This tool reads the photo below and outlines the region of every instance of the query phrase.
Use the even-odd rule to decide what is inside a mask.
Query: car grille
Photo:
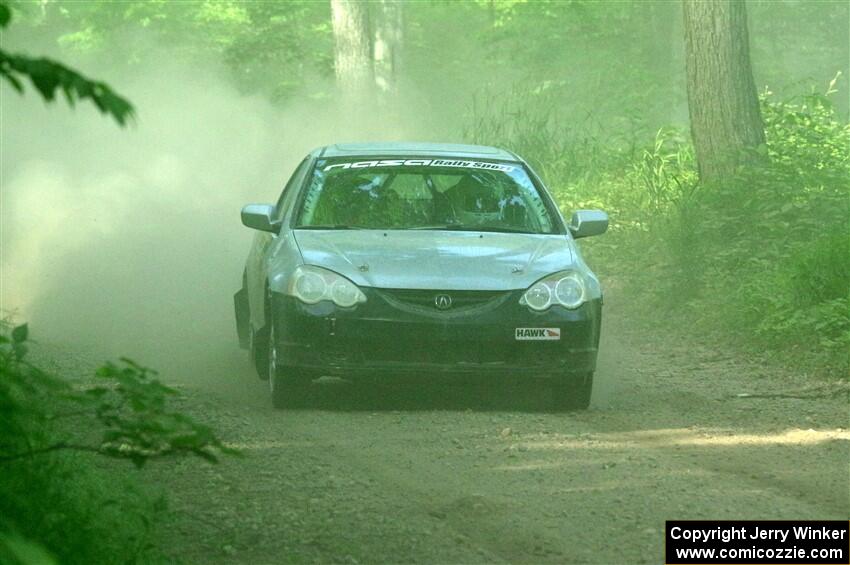
[[[511,291],[483,291],[449,290],[390,289],[383,289],[378,292],[385,300],[394,306],[404,309],[425,313],[444,315],[448,315],[492,309],[504,303],[511,294]],[[438,308],[436,298],[441,296],[446,296],[450,298],[452,304],[446,308]]]

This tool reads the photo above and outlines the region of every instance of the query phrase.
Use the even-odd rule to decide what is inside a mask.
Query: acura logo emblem
[[[452,300],[450,296],[445,294],[440,294],[435,297],[434,303],[437,309],[444,310],[451,308]]]

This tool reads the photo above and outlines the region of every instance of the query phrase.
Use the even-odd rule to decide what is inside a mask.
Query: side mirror
[[[604,211],[598,210],[578,210],[573,213],[569,227],[569,229],[574,239],[603,234],[607,230],[609,223],[608,215]]]
[[[241,222],[247,227],[258,230],[275,233],[279,231],[279,224],[273,220],[274,212],[274,206],[266,204],[250,204],[243,207],[241,213]]]

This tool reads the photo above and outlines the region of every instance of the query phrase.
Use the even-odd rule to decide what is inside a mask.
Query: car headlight
[[[540,311],[547,309],[551,305],[552,299],[552,292],[550,286],[541,281],[530,287],[524,296],[526,304],[532,309]]]
[[[338,306],[347,308],[366,301],[366,297],[356,285],[348,279],[332,271],[311,265],[301,265],[295,269],[288,285],[288,294],[297,298],[301,301],[308,304],[314,304],[324,300],[329,300]]]
[[[583,279],[576,273],[570,273],[559,279],[555,286],[555,296],[558,302],[565,307],[571,309],[577,308],[585,301],[586,293],[586,289]]]
[[[542,311],[547,309],[555,303],[569,309],[576,309],[587,300],[587,286],[582,276],[574,271],[566,271],[551,275],[534,283],[522,296],[520,303],[526,305],[533,310]]]

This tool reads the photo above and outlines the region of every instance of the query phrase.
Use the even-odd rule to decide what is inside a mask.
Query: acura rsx
[[[602,293],[598,279],[586,265],[574,240],[603,233],[608,228],[608,215],[598,210],[578,210],[567,224],[543,184],[526,162],[510,151],[484,146],[419,143],[336,144],[312,151],[297,167],[275,204],[249,204],[242,209],[242,224],[256,231],[243,274],[242,288],[234,295],[239,344],[246,349],[261,379],[268,380],[274,407],[287,407],[311,381],[323,376],[390,381],[406,377],[459,379],[474,375],[485,380],[518,379],[548,387],[554,409],[586,409],[590,401],[600,333]]]

